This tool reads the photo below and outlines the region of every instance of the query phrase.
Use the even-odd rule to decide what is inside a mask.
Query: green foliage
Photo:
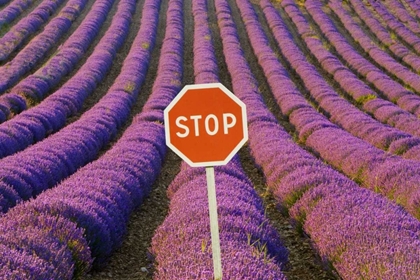
[[[356,99],[356,102],[361,104],[363,105],[368,102],[368,101],[373,100],[377,98],[377,96],[372,94],[368,94]]]

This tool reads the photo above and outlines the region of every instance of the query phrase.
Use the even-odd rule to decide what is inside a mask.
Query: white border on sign
[[[248,140],[248,131],[247,120],[246,107],[244,103],[228,89],[224,85],[220,83],[207,83],[205,84],[194,84],[185,86],[165,109],[164,111],[164,115],[165,137],[166,145],[186,162],[192,167],[202,167],[215,166],[226,165],[234,156],[240,149]],[[198,162],[194,163],[179,150],[170,142],[169,112],[188,90],[193,89],[207,89],[209,88],[219,88],[224,92],[232,99],[241,107],[243,126],[243,131],[244,137],[226,158],[222,161]]]

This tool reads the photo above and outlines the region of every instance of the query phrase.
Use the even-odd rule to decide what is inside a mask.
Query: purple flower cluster
[[[93,6],[81,24],[59,49],[55,55],[43,66],[33,74],[27,77],[22,80],[6,94],[0,96],[0,109],[4,115],[9,118],[18,113],[37,103],[42,100],[45,94],[53,87],[58,84],[61,78],[69,73],[75,66],[84,54],[98,32],[115,0],[102,0],[95,2]]]
[[[24,11],[30,7],[33,4],[34,0],[14,0],[6,7],[0,11],[0,28],[1,28],[6,25],[9,24],[16,18]]]
[[[44,27],[43,31],[30,41],[27,46],[18,53],[11,61],[0,67],[1,74],[0,79],[0,93],[2,93],[20,79],[22,75],[29,71],[39,60],[45,56],[46,52],[54,46],[59,38],[71,27],[72,23],[78,16],[85,6],[88,0],[70,0],[57,16],[53,19]],[[8,56],[18,45],[26,35],[33,32],[30,27],[17,31],[12,30],[0,39],[0,61],[5,60]],[[31,20],[28,20],[28,27],[32,24]],[[8,34],[11,34],[12,38],[9,37]],[[57,5],[55,3],[51,5]]]
[[[112,64],[118,50],[124,42],[128,32],[132,16],[135,9],[135,3],[130,0],[126,0],[120,2],[116,13],[110,26],[107,31],[83,66],[79,69],[75,75],[71,78],[59,89],[38,105],[20,114],[8,121],[0,124],[0,158],[7,156],[24,149],[28,146],[41,140],[63,127],[66,123],[66,119],[80,110],[85,99],[89,94],[93,92],[97,85],[105,76]],[[41,96],[37,96],[37,92],[48,87],[48,84],[43,84],[39,79],[40,84],[30,84],[28,89],[23,89],[27,93],[32,92],[29,98],[33,100],[41,99]],[[0,119],[3,120],[7,117],[0,115]]]
[[[305,7],[314,20],[342,58],[346,61],[351,68],[354,69],[370,83],[374,85],[379,90],[391,101],[396,103],[401,108],[416,115],[420,115],[420,97],[408,90],[385,74],[356,51],[347,41],[344,37],[337,29],[329,17],[324,12],[322,9],[322,4],[318,1],[309,0],[305,2]],[[373,48],[373,44],[369,46]]]
[[[215,176],[218,205],[219,227],[222,259],[223,277],[227,279],[285,279],[277,262],[284,263],[287,258],[287,250],[280,244],[278,234],[270,225],[264,214],[264,208],[251,183],[240,166],[237,156],[228,165],[216,168]],[[170,213],[162,224],[156,231],[152,241],[152,251],[155,255],[157,264],[155,279],[201,279],[213,277],[211,253],[211,244],[206,181],[206,176],[203,168],[191,168],[185,163],[181,166],[181,171],[168,188],[168,194],[171,200]],[[208,21],[206,0],[192,1],[192,7],[194,18],[194,75],[197,83],[206,83],[218,81],[217,66]],[[182,10],[182,1],[178,1],[179,9]],[[195,255],[192,262],[191,255]]]
[[[297,145],[287,133],[274,121],[269,121],[267,116],[267,120],[254,121],[249,127],[249,147],[256,162],[263,170],[268,186],[274,193],[279,203],[289,209],[289,213],[303,228],[310,236],[323,258],[330,261],[343,279],[416,279],[420,271],[420,266],[417,259],[420,249],[418,235],[420,231],[420,222],[414,218],[397,205],[384,197],[369,190],[363,189],[343,175],[331,168]],[[236,0],[249,36],[273,91],[286,100],[297,90],[288,79],[285,70],[269,50],[266,38],[251,4],[247,1]],[[269,0],[261,0],[260,4],[269,24],[276,28],[281,22],[272,20],[277,12]],[[231,72],[233,83],[250,83],[244,88],[258,96],[254,79],[234,79],[244,74],[245,68],[241,71]],[[296,106],[286,105],[293,112],[308,112],[309,119],[306,123],[311,124],[311,115],[308,107],[297,102]],[[347,143],[346,139],[337,137],[340,142],[333,146],[329,143],[324,143],[324,148],[334,150],[335,146]],[[258,109],[268,115],[269,111],[263,104]],[[364,158],[370,152],[365,149],[360,148]],[[248,107],[258,105],[250,103],[248,98],[244,100]],[[317,131],[333,129],[342,131],[337,128],[329,127]],[[239,57],[235,57],[235,63],[239,63]],[[229,48],[229,50],[238,50],[238,48]],[[232,57],[231,52],[227,58]]]
[[[19,200],[26,200],[53,186],[63,179],[75,172],[78,168],[93,160],[97,155],[100,149],[106,145],[116,134],[118,130],[128,118],[131,106],[136,99],[141,85],[145,78],[157,31],[159,3],[153,4],[149,3],[145,6],[140,29],[129,53],[124,62],[120,73],[106,95],[79,119],[46,139],[14,155],[4,158],[0,161],[1,167],[0,195],[4,198],[0,206],[4,212],[15,205]]]

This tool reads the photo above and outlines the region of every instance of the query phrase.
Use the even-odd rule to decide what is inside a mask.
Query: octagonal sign
[[[236,96],[220,83],[186,85],[164,111],[166,143],[170,148],[192,167],[226,165],[248,139],[248,134],[245,104],[236,97]]]

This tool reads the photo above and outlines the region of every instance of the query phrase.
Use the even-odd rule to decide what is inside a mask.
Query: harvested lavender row
[[[358,0],[351,0],[351,4],[355,11],[358,15],[365,23],[368,27],[375,35],[380,41],[383,44],[397,57],[403,61],[411,67],[416,73],[420,73],[420,59],[414,52],[409,49],[402,43],[398,40],[394,38],[395,33],[390,33],[366,8],[364,3]],[[345,9],[340,6],[335,10],[338,11],[337,15],[343,23],[344,21],[345,20],[341,18],[347,18],[345,21],[350,22],[354,19],[347,13]]]
[[[264,208],[251,183],[240,166],[237,156],[228,165],[215,168],[216,190],[218,205],[218,217],[223,275],[224,279],[285,279],[280,270],[279,264],[285,263],[287,259],[287,250],[279,243],[279,237],[264,215]],[[154,279],[209,279],[213,277],[211,250],[210,225],[209,219],[206,176],[204,168],[193,168],[183,163],[180,172],[168,188],[168,195],[170,199],[170,211],[164,222],[156,231],[152,241],[152,249],[157,265]],[[208,21],[206,0],[192,1],[192,10],[194,18],[194,73],[196,83],[218,82],[218,69],[214,53]],[[182,9],[182,0],[178,8]],[[190,261],[193,254],[195,261]]]
[[[273,191],[278,202],[289,209],[289,213],[303,228],[310,236],[324,260],[331,263],[343,279],[412,279],[416,279],[420,270],[417,256],[420,250],[420,242],[417,236],[420,231],[420,223],[401,208],[384,197],[369,190],[363,189],[343,175],[331,168],[297,145],[288,134],[273,120],[273,116],[259,100],[258,86],[246,64],[244,57],[239,53],[240,47],[225,48],[226,57],[232,57],[232,65],[237,65],[242,60],[243,66],[240,71],[231,71],[234,86],[240,84],[254,94],[248,94],[244,101],[256,107],[255,111],[259,110],[262,117],[249,125],[249,146],[256,163],[262,168],[269,188]],[[271,88],[285,100],[296,91],[287,74],[272,52],[268,52],[269,46],[267,39],[264,35],[252,6],[248,1],[236,0],[249,33],[252,29],[251,43],[265,46],[259,49],[260,58],[265,64],[266,75],[270,82]],[[265,15],[277,13],[269,0],[261,0],[260,4]],[[294,106],[285,104],[289,111],[305,111],[308,105]],[[259,101],[251,103],[252,98]],[[240,54],[233,56],[235,51]]]
[[[413,18],[403,5],[399,1],[395,0],[391,0],[389,1],[385,1],[383,2],[389,10],[390,11],[408,28],[413,32],[419,34],[420,34],[420,26],[418,22]]]
[[[292,108],[299,108],[288,115],[290,122],[294,124],[301,140],[315,151],[319,153],[321,157],[348,176],[366,187],[382,194],[404,206],[415,217],[420,218],[419,202],[417,198],[420,192],[420,174],[414,170],[420,170],[420,162],[403,159],[380,150],[334,125],[312,107],[299,107],[299,101],[294,104],[295,100],[290,97],[288,106]],[[264,11],[269,25],[278,43],[284,39],[284,24],[275,10],[266,8]],[[392,144],[389,150],[399,153],[393,146],[397,146],[404,152],[418,155],[418,143],[402,139]],[[274,89],[273,90],[278,103],[282,104],[281,94],[277,95]],[[295,3],[289,2],[288,2],[290,8]],[[317,86],[315,80],[313,86]]]
[[[182,19],[179,15],[183,5],[178,6],[176,1],[170,1],[167,13],[167,26],[158,69],[158,74],[153,87],[153,92],[149,98],[142,112],[135,117],[132,123],[116,144],[99,159],[85,166],[55,188],[45,191],[34,200],[21,204],[10,211],[0,221],[0,227],[8,227],[12,224],[21,226],[22,217],[30,223],[39,214],[51,218],[75,222],[85,233],[83,242],[88,244],[91,250],[90,263],[94,257],[94,265],[100,266],[106,259],[121,243],[129,216],[133,209],[140,205],[143,199],[148,193],[152,184],[159,173],[166,151],[164,127],[162,123],[163,119],[163,110],[180,90],[182,77],[182,58],[183,36]],[[24,240],[28,238],[25,231],[14,237],[2,232],[0,239],[7,237],[11,240],[6,244],[13,244],[27,255],[37,244],[25,244]],[[64,259],[59,259],[54,265],[56,269],[69,267]],[[41,236],[45,237],[47,228],[40,225]],[[38,250],[32,255],[43,258],[43,252]],[[146,1],[145,7],[157,4],[156,1]],[[81,269],[74,271],[79,275],[86,271]],[[172,84],[167,83],[168,78],[174,80]],[[48,254],[52,255],[57,251],[49,250]],[[14,224],[11,220],[19,221]],[[12,267],[5,267],[6,271]]]
[[[131,21],[135,8],[135,3],[131,0],[125,0],[119,2],[117,11],[108,30],[95,48],[92,54],[74,76],[67,81],[63,86],[44,100],[38,105],[27,110],[8,121],[0,124],[0,158],[7,156],[24,149],[28,146],[37,142],[63,127],[66,123],[67,118],[73,115],[81,109],[84,101],[95,89],[97,84],[101,82],[110,68],[118,50],[123,44],[128,33]],[[30,98],[35,99],[41,98],[35,95]],[[0,119],[5,120],[6,116],[0,116]],[[31,91],[30,87],[27,92]]]
[[[26,38],[31,34],[35,32],[45,23],[49,20],[49,18],[58,8],[65,0],[45,0],[39,5],[31,13],[21,20],[10,29],[0,40],[0,61],[4,61],[11,52],[19,46],[21,45],[25,38]]]
[[[381,4],[375,1],[366,0],[374,9],[383,20],[385,24],[401,38],[411,46],[416,52],[420,54],[420,38],[413,32],[402,23],[397,20],[394,15],[387,11],[385,7]]]
[[[77,18],[87,2],[87,0],[70,0],[64,8],[60,12],[57,17],[51,20],[44,28],[43,32],[38,35],[30,41],[28,45],[22,50],[8,63],[0,67],[2,74],[0,77],[0,93],[2,93],[18,81],[21,77],[23,75],[33,68],[38,61],[45,56],[48,50],[52,48],[57,41],[64,33],[68,31],[71,26],[73,21]]]
[[[420,115],[420,97],[408,90],[385,74],[379,69],[357,52],[337,30],[335,26],[330,19],[322,10],[319,2],[310,0],[304,3],[306,8],[313,19],[318,25],[324,34],[335,48],[342,58],[354,69],[370,83],[371,83],[387,97],[392,102],[397,104],[401,108],[413,114]]]
[[[9,3],[9,5],[0,11],[0,27],[9,24],[15,19],[24,11],[30,7],[33,4],[34,0],[14,0],[13,2]]]
[[[342,127],[352,134],[381,149],[387,150],[394,141],[404,138],[409,139],[420,144],[420,138],[412,136],[399,130],[383,124],[374,119],[351,104],[339,96],[329,84],[323,79],[314,66],[307,61],[305,55],[295,43],[285,25],[280,22],[276,27],[276,37],[280,48],[284,56],[300,77],[311,95],[330,116],[331,121]],[[298,28],[299,33],[312,53],[319,59],[321,64],[326,61],[323,66],[329,69],[329,71],[345,90],[357,100],[369,100],[374,93],[364,84],[335,57],[331,55],[328,51],[324,49],[321,41],[311,29],[308,23],[295,5],[290,5],[291,1],[284,0],[281,4],[285,6],[286,11]],[[412,122],[416,121],[418,127],[420,127],[420,123],[417,118],[407,113],[405,120],[410,118]],[[394,151],[401,149],[394,144]],[[251,40],[256,35],[250,33]],[[282,20],[278,15],[276,21]],[[262,33],[258,29],[257,34]],[[259,49],[254,52],[259,53]],[[361,122],[365,125],[360,126]]]
[[[145,78],[152,50],[155,42],[158,22],[159,6],[148,2],[144,5],[140,29],[137,35],[128,55],[125,59],[119,75],[105,96],[79,119],[48,138],[14,155],[4,158],[0,161],[1,169],[0,193],[4,198],[0,205],[1,211],[5,212],[21,200],[26,200],[53,186],[76,171],[80,167],[95,159],[100,151],[114,136],[127,119],[132,105],[136,99],[142,84]]]
[[[77,63],[83,56],[91,43],[98,33],[101,26],[104,22],[115,0],[102,0],[95,2],[91,9],[81,24],[59,49],[57,53],[43,66],[34,73],[22,80],[7,93],[0,96],[0,110],[2,110],[4,115],[10,118],[24,110],[26,110],[28,106],[32,106],[40,102],[50,89],[59,83],[60,79],[72,71]]]

